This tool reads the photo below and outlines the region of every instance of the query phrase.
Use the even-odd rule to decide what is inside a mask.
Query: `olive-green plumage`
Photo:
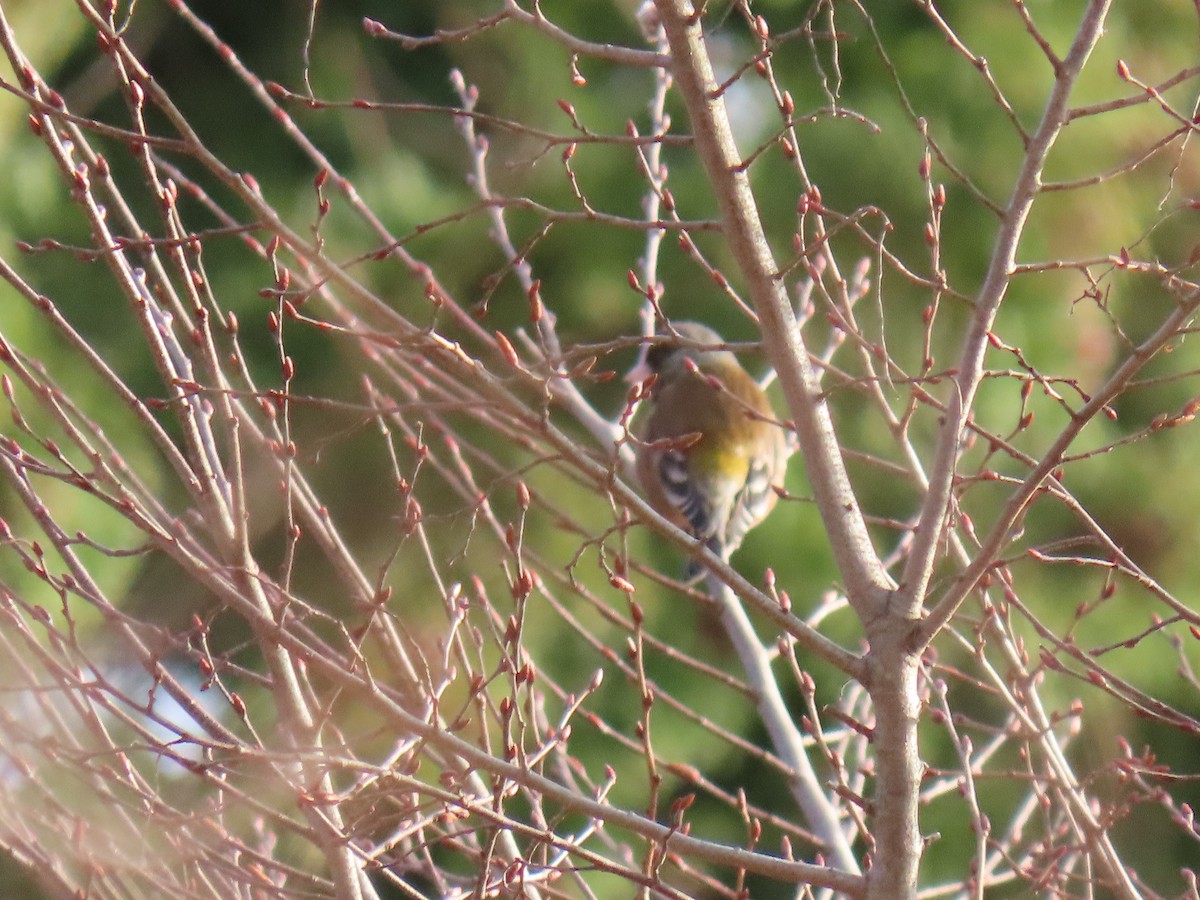
[[[747,531],[767,516],[777,498],[775,488],[782,485],[787,457],[786,442],[766,396],[730,351],[719,349],[723,341],[715,331],[697,322],[676,323],[646,352],[645,363],[657,377],[639,428],[638,475],[650,504],[665,517],[702,540],[723,559],[739,546]]]

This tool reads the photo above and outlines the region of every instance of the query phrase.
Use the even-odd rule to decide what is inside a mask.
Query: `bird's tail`
[[[683,584],[691,585],[699,580],[706,570],[700,559],[693,557],[687,561],[682,577]],[[719,537],[714,536],[705,541],[705,546],[714,554],[725,561],[727,555],[725,551],[723,543]]]

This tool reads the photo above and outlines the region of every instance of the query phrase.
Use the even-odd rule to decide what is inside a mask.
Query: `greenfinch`
[[[675,322],[659,333],[630,377],[656,376],[649,389],[648,408],[640,412],[634,431],[638,439],[636,469],[648,503],[660,514],[697,538],[724,561],[738,548],[747,532],[765,518],[776,502],[786,468],[789,447],[766,395],[713,329],[695,322]],[[699,572],[693,563],[687,576]]]

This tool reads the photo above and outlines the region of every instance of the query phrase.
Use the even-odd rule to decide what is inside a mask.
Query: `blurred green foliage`
[[[869,207],[861,226],[919,276],[929,276],[928,201],[918,170],[925,147],[912,116],[923,117],[940,148],[993,203],[1003,207],[1022,159],[1020,139],[978,72],[914,4],[871,4],[872,26],[848,4],[834,4],[838,41],[788,42],[772,57],[776,76],[796,99],[803,161],[826,206],[846,214]],[[363,16],[412,35],[465,26],[498,6],[482,0],[349,0],[319,5],[307,73],[319,99],[455,105],[448,74],[455,67],[480,91],[479,110],[565,135],[570,127],[556,100],[568,100],[591,131],[620,135],[631,120],[645,133],[651,74],[579,59],[586,86],[572,84],[569,54],[531,29],[508,25],[467,40],[410,52],[364,35]],[[506,268],[481,212],[416,235],[412,230],[473,205],[462,138],[449,115],[285,105],[295,121],[414,255],[431,263],[447,291],[472,310]],[[162,4],[139,3],[129,39],[210,150],[234,167],[254,174],[268,200],[300,231],[315,218],[314,168],[212,49]],[[1183,594],[1200,577],[1194,520],[1200,497],[1192,429],[1184,426],[1070,465],[1065,482],[1140,565]],[[1094,187],[1042,196],[1033,212],[1018,262],[1107,257],[1121,250],[1176,266],[1193,251],[1197,212],[1174,208],[1197,191],[1195,156],[1172,151]],[[1040,373],[1079,378],[1081,391],[1095,390],[1121,355],[1112,323],[1133,341],[1145,336],[1172,306],[1151,277],[1111,273],[1098,261],[1092,271],[1106,274],[1104,308],[1081,298],[1088,286],[1077,271],[1016,276],[994,330]],[[636,333],[639,297],[625,283],[645,244],[638,231],[559,222],[533,244],[528,257],[567,342],[598,342]],[[371,564],[383,565],[394,542],[385,531],[395,514],[390,468],[379,439],[354,412],[316,408],[295,413],[300,445],[322,448],[307,461],[339,524]],[[27,281],[49,296],[140,394],[162,394],[148,354],[100,267],[65,253],[33,253],[20,260]],[[0,239],[87,245],[88,236],[48,158],[36,148],[20,101],[0,97]],[[1195,18],[1186,3],[1120,4],[1071,102],[1076,106],[1130,95],[1115,71],[1121,57],[1148,83],[1168,77],[1195,61]],[[938,6],[965,43],[984,58],[1024,129],[1035,127],[1052,84],[1049,66],[1009,4],[956,0]],[[971,301],[989,261],[997,219],[936,161],[932,178],[948,187],[939,248],[954,296],[943,297],[932,351],[934,372],[954,367]],[[191,6],[259,77],[302,93],[308,5],[291,0],[235,4],[204,0]],[[32,26],[39,2],[9,5],[26,50],[81,116],[127,121],[111,74],[75,18]],[[814,508],[800,501],[781,503],[770,524],[753,533],[735,561],[753,582],[771,564],[799,609],[809,608],[838,580]],[[878,262],[871,242],[845,230],[832,240],[845,272],[865,255],[879,284],[860,304],[862,326],[910,375],[921,371],[923,314],[931,291]],[[278,383],[276,346],[265,328],[272,271],[231,237],[206,241],[204,258],[214,294],[242,320],[242,348],[263,384]],[[1051,156],[1047,179],[1068,181],[1110,171],[1169,129],[1155,103],[1072,123]],[[1062,707],[1081,696],[1092,713],[1074,747],[1092,764],[1113,754],[1115,734],[1185,769],[1194,761],[1194,738],[1139,719],[1083,681],[1047,685],[1047,702]],[[555,147],[544,153],[537,139],[484,126],[493,189],[562,209],[578,208]],[[8,288],[0,288],[5,335],[47,366],[107,428],[128,427],[128,414],[89,388],[87,370]],[[735,340],[754,332],[668,235],[659,266],[669,314],[710,321]],[[298,364],[296,392],[351,401],[359,395],[355,346],[314,329],[292,328],[286,340]],[[580,145],[571,164],[588,199],[603,212],[638,218],[645,189],[630,150]],[[210,601],[157,563],[103,561],[107,589],[178,623]],[[700,608],[647,584],[637,596],[648,612],[647,627],[686,654],[730,664],[725,644]],[[1013,570],[1048,626],[1067,630],[1079,604],[1098,600],[1100,573],[1017,561]],[[1131,391],[1080,439],[1085,448],[1100,448],[1179,408],[1199,392],[1191,376]],[[788,260],[802,185],[783,154],[771,150],[750,170],[778,259]],[[1167,703],[1195,709],[1195,694],[1173,673],[1178,659],[1161,638],[1105,655],[1104,663]],[[777,776],[722,769],[723,744],[696,729],[668,726],[656,731],[658,750],[767,799],[781,789]],[[682,703],[757,743],[750,703],[709,708],[706,684],[666,658],[648,660],[651,676]],[[557,684],[583,686],[600,660],[550,628],[555,619],[532,616],[524,638]],[[588,40],[643,45],[632,16],[604,4],[545,1],[550,19]],[[894,443],[861,391],[841,388],[830,395],[839,432],[850,449],[895,459]],[[1167,885],[1196,852],[1158,819],[1140,812],[1120,829],[1141,831],[1146,853],[1135,862],[1149,883]],[[851,459],[852,476],[869,515],[903,522],[917,509],[917,490],[881,467]],[[422,497],[444,554],[462,553],[460,571],[469,574],[491,551],[464,538],[470,515],[462,499],[438,490]],[[1083,620],[1073,636],[1086,649],[1149,626],[1144,595],[1123,582],[1103,615]],[[353,273],[415,322],[434,322],[421,285],[393,261],[355,263]],[[942,835],[929,851],[930,878],[958,878],[974,839],[950,818],[961,809],[943,800],[928,809],[922,828]],[[749,73],[728,97],[747,154],[779,126],[764,84]],[[681,217],[712,219],[714,200],[690,148],[669,148],[664,154]],[[349,259],[378,250],[379,242],[337,195],[322,230],[331,259]],[[981,390],[975,422],[1002,436],[1017,427],[1020,382],[998,377]],[[1036,458],[1068,420],[1063,408],[1037,388],[1028,402],[1035,418],[1012,442]],[[529,519],[527,541],[559,568],[572,562],[581,538],[548,515]],[[741,16],[713,3],[713,53],[728,68],[754,51]],[[1023,546],[1071,538],[1082,531],[1076,518],[1042,498],[1026,519]],[[525,293],[508,273],[488,301],[486,327],[510,331],[528,320]],[[1065,53],[1083,3],[1027,3],[1056,52]],[[283,558],[279,498],[264,485],[255,525],[267,560]],[[639,803],[638,755],[615,760],[580,745],[576,754],[593,770],[611,760],[623,771],[616,802]],[[596,698],[609,724],[628,734],[638,718],[624,685],[606,685]],[[630,556],[666,573],[678,570],[679,556],[635,527],[629,534]],[[1008,494],[986,482],[963,493],[964,509],[984,530]],[[778,35],[802,23],[809,5],[765,0],[755,4]],[[1198,367],[1192,339],[1149,366],[1145,377],[1179,376]],[[135,538],[118,516],[96,509],[88,532],[115,547]],[[537,489],[565,505],[574,487],[544,466],[529,476]],[[540,215],[512,210],[507,220],[518,248],[540,233]],[[612,524],[612,511],[592,499],[570,516],[593,533]],[[599,409],[615,415],[626,388],[618,380],[587,389]],[[589,549],[572,571],[616,606]],[[140,177],[120,142],[98,139],[119,178]],[[853,648],[862,636],[848,612],[831,618],[825,631]],[[149,448],[122,449],[143,478],[154,482],[161,463]],[[302,558],[295,578],[314,599],[332,584]],[[585,610],[587,626],[601,645],[621,646],[621,631]],[[922,410],[910,425],[915,444],[927,448],[936,433],[936,415]],[[842,687],[834,673],[814,662],[819,703],[835,699]],[[732,273],[731,256],[715,235],[696,239],[713,264]],[[218,224],[201,203],[182,205],[192,229]],[[935,736],[924,749],[931,765],[952,762],[953,751]],[[739,842],[741,826],[733,819],[706,825],[714,836]],[[820,348],[830,330],[819,312],[805,333]],[[998,370],[1020,369],[1013,355],[993,349],[987,362]],[[873,527],[878,547],[890,550],[899,533],[884,523]],[[687,133],[686,115],[675,97],[669,105],[675,133]],[[634,357],[625,349],[600,364],[622,373]],[[808,489],[798,458],[788,485],[801,498]],[[1002,821],[1007,785],[985,787]],[[523,465],[520,453],[488,445],[504,466]],[[970,657],[947,641],[937,648],[949,665]],[[1023,466],[994,455],[997,470],[1021,478]],[[784,896],[777,886],[755,885],[754,897]],[[0,496],[0,515],[20,517],[12,501]],[[1190,110],[1186,85],[1168,97]],[[415,627],[437,611],[410,610]],[[202,177],[194,161],[174,160],[186,172]],[[982,441],[965,458],[982,460]]]

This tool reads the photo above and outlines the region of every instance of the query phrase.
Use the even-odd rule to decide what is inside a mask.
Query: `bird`
[[[690,320],[663,325],[628,378],[644,383],[649,376],[647,407],[635,420],[636,472],[649,506],[697,539],[724,561],[739,547],[747,532],[765,518],[774,506],[783,482],[789,451],[783,429],[777,423],[768,397],[712,328]],[[684,577],[690,580],[701,571],[694,559]]]

